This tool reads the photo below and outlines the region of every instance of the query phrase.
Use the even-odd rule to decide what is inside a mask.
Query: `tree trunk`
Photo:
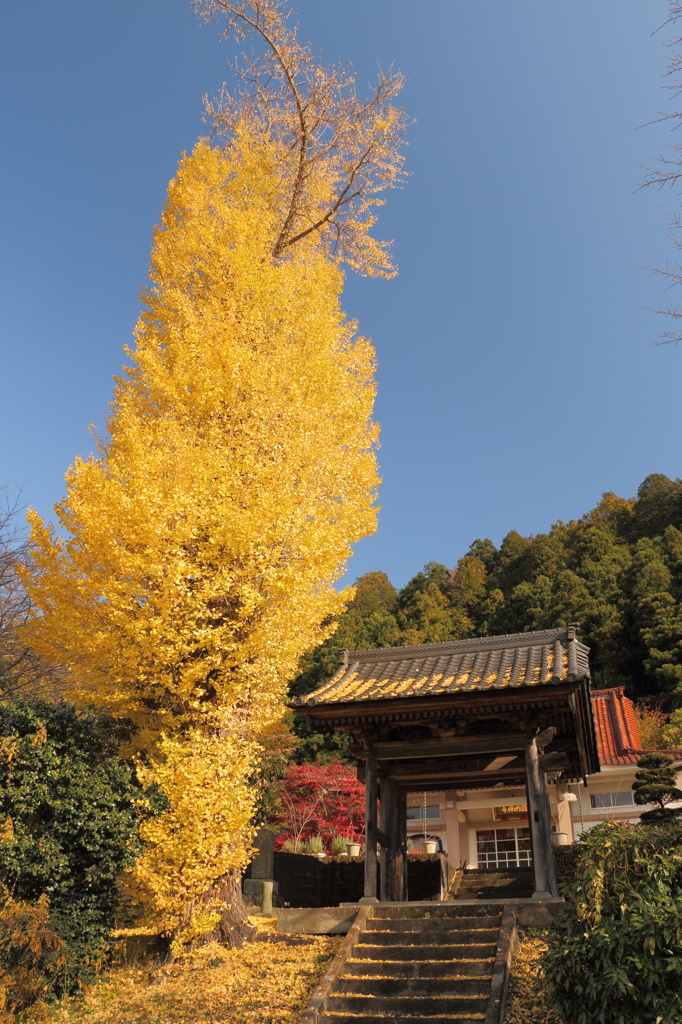
[[[216,881],[200,900],[196,900],[188,910],[186,920],[176,929],[172,938],[176,942],[191,925],[192,917],[203,910],[220,912],[221,916],[219,921],[211,931],[200,935],[187,942],[183,949],[196,948],[215,941],[226,945],[231,948],[239,948],[253,937],[255,930],[249,923],[241,889],[241,872],[235,870],[228,872]]]
[[[215,888],[218,900],[222,907],[221,919],[215,930],[215,939],[233,948],[240,948],[244,942],[249,940],[253,937],[255,930],[248,922],[247,911],[243,901],[241,884],[242,878],[240,871],[232,871],[224,875],[216,884]]]

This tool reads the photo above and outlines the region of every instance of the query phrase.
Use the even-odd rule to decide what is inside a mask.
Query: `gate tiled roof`
[[[296,706],[309,707],[340,703],[426,697],[475,691],[488,691],[589,680],[588,648],[575,638],[575,627],[569,626],[551,630],[452,641],[441,643],[344,652],[343,664],[332,678],[313,693],[295,700]]]

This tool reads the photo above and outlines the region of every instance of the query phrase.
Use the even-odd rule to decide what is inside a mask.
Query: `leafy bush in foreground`
[[[20,703],[0,707],[0,881],[13,899],[42,908],[46,915],[48,899],[50,924],[65,943],[65,964],[52,987],[57,991],[69,989],[91,978],[109,951],[109,938],[118,902],[116,876],[121,869],[133,863],[140,848],[137,825],[146,803],[130,768],[116,754],[121,737],[121,726],[108,716],[81,716],[67,704]],[[12,942],[0,940],[0,969],[15,968]]]
[[[49,917],[49,902],[45,896],[41,896],[35,905],[13,899],[5,888],[0,893],[0,1011],[21,1011],[57,987],[58,980],[63,981],[67,965],[64,942],[55,931]]]
[[[562,927],[553,930],[544,970],[559,1014],[574,1024],[678,1024],[682,1019],[682,822],[677,821],[651,826],[615,822],[601,823],[583,836],[574,880],[562,886],[568,902]]]

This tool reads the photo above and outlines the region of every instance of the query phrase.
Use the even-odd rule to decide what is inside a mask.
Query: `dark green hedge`
[[[13,898],[35,904],[42,895],[48,897],[50,920],[66,944],[66,965],[59,985],[69,989],[91,978],[108,954],[117,904],[116,875],[126,866],[132,864],[140,849],[138,826],[141,814],[148,812],[132,768],[117,756],[122,726],[106,715],[80,715],[68,704],[21,703],[0,707],[0,881]]]
[[[562,887],[568,902],[562,926],[553,931],[545,971],[554,1003],[565,1020],[577,1024],[679,1024],[682,1020],[682,821],[654,825],[605,822],[587,832],[580,842],[574,879]]]

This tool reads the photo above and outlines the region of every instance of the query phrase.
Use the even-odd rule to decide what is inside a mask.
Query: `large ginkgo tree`
[[[237,944],[246,932],[238,880],[249,855],[255,793],[252,782],[269,731],[280,717],[285,690],[302,653],[323,640],[350,593],[334,589],[355,541],[375,529],[377,427],[372,421],[374,352],[341,312],[342,262],[369,274],[391,274],[388,249],[370,234],[382,190],[400,181],[399,147],[406,119],[390,102],[401,86],[399,76],[383,75],[370,99],[358,99],[349,72],[320,67],[309,48],[298,43],[275,0],[235,4],[214,0],[197,6],[205,18],[227,16],[225,32],[254,32],[263,52],[243,59],[234,96],[224,92],[211,109],[216,131],[180,161],[154,241],[149,280],[128,366],[117,380],[105,435],[90,458],[76,461],[67,474],[67,495],[56,510],[62,529],[56,530],[31,513],[31,560],[24,575],[35,609],[29,637],[36,652],[67,669],[71,696],[135,721],[139,778],[165,793],[167,809],[143,825],[144,851],[127,880],[149,920],[172,939],[175,947],[212,936]]]

